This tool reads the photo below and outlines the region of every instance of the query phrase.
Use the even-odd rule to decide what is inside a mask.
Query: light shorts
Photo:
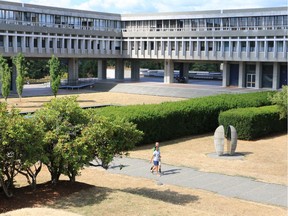
[[[159,165],[159,161],[153,161],[154,165],[154,166],[158,166]]]

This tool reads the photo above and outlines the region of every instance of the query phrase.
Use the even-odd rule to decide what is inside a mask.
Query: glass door
[[[246,87],[249,88],[254,88],[255,87],[256,75],[255,74],[247,73],[246,82]]]

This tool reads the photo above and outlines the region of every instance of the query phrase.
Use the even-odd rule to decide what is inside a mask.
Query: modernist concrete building
[[[71,85],[78,80],[78,61],[82,58],[90,58],[98,61],[98,79],[106,79],[106,59],[116,59],[116,69],[115,76],[117,80],[124,80],[124,61],[131,61],[131,78],[139,81],[139,62],[145,59],[164,60],[164,83],[173,83],[174,63],[181,64],[180,71],[184,76],[188,74],[188,64],[194,62],[214,62],[223,64],[223,86],[235,86],[247,88],[265,88],[278,89],[283,85],[287,85],[287,59],[288,45],[287,32],[288,28],[287,7],[250,9],[218,10],[190,12],[138,14],[115,14],[50,7],[0,1],[0,53],[5,57],[13,56],[20,52],[27,58],[50,58],[52,54],[60,58],[68,59],[69,71],[68,81]]]

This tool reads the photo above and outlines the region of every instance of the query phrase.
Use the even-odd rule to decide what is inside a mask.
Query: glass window
[[[229,27],[229,18],[223,18],[222,21],[223,23],[223,27]]]
[[[226,41],[224,43],[224,51],[227,51],[225,52],[229,51],[229,43],[230,42]]]
[[[266,21],[265,26],[270,27],[272,27],[273,23],[273,17],[266,17],[265,23]]]
[[[264,24],[264,17],[256,17],[255,20],[255,26],[263,26]]]
[[[0,46],[3,47],[4,45],[4,36],[2,35],[0,35]]]
[[[30,22],[31,20],[31,13],[27,12],[24,12],[24,21],[26,21]]]
[[[265,88],[272,88],[273,74],[273,64],[263,64],[262,67],[262,87]]]
[[[238,23],[237,25],[237,18],[230,18],[230,26],[233,27],[237,27]]]
[[[214,21],[214,26],[216,27],[220,27],[221,23],[221,19],[219,18],[215,18]]]
[[[246,42],[247,41],[241,41],[241,52],[245,52],[246,50],[246,45],[247,47]]]
[[[268,41],[268,52],[273,52],[274,48],[273,50],[274,46],[274,42],[272,41]]]
[[[283,52],[283,41],[277,41],[277,51],[279,52]]]
[[[5,10],[0,10],[0,19],[5,19]]]
[[[247,18],[245,17],[241,17],[243,18],[239,18],[239,26],[244,27],[248,26],[247,25]]]
[[[250,41],[250,52],[254,52],[255,50],[255,41]]]
[[[255,18],[253,17],[248,17],[247,22],[248,26],[255,26]]]

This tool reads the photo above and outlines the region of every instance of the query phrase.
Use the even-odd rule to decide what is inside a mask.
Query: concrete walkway
[[[155,180],[155,183],[159,185],[166,184],[174,185],[194,189],[199,189],[214,192],[224,196],[236,198],[266,204],[287,207],[287,186],[283,185],[267,183],[256,181],[250,178],[213,173],[198,171],[192,168],[173,166],[165,164],[162,164],[162,175],[160,176],[151,173],[150,170],[151,165],[148,160],[134,159],[125,157],[123,158],[115,158],[108,170],[111,173],[121,174],[136,177],[140,177]]]

